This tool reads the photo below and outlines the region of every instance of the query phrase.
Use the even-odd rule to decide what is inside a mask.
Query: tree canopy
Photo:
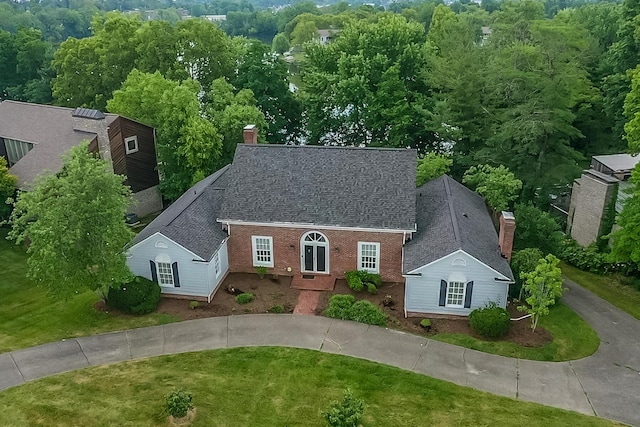
[[[469,186],[485,198],[486,202],[493,211],[497,212],[505,210],[516,200],[522,187],[522,181],[516,178],[515,175],[504,166],[493,167],[488,165],[480,165],[478,166],[473,166],[466,171],[463,178],[463,182]]]
[[[108,162],[97,158],[88,151],[88,142],[73,148],[65,156],[62,170],[57,174],[40,178],[32,190],[18,195],[10,220],[12,228],[8,236],[18,244],[28,240],[28,275],[55,295],[66,296],[90,289],[99,291],[104,299],[110,287],[122,285],[132,277],[126,263],[124,248],[133,235],[125,223],[124,216],[131,201],[131,190],[123,185],[124,177],[113,173]]]

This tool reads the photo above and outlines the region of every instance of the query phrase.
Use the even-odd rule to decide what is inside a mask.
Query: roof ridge
[[[357,150],[380,151],[388,151],[407,152],[415,149],[409,147],[407,148],[381,147],[373,147],[369,146],[365,147],[347,146],[318,145],[295,144],[264,144],[262,143],[258,144],[248,143],[250,144],[243,143],[239,146],[256,147],[283,147],[303,149],[334,149]]]
[[[165,228],[169,226],[179,217],[196,201],[205,193],[205,190],[212,186],[228,169],[229,165],[226,165],[221,169],[213,173],[213,175],[218,175],[213,177],[211,182],[207,185],[202,188],[199,192],[194,188],[199,183],[197,183],[184,193],[183,196],[187,194],[192,190],[195,192],[195,197],[182,209],[173,216],[173,218],[164,224]],[[203,179],[207,179],[208,177]]]
[[[21,101],[11,100],[4,100],[0,102],[2,103],[6,103],[19,104],[29,106],[58,109],[62,110],[73,111],[74,109],[69,107],[65,107],[53,105],[45,104],[33,103]]]
[[[453,204],[451,189],[447,178],[450,178],[446,175],[444,175],[443,181],[449,209],[454,233],[454,238],[456,242],[461,242],[460,236],[459,225],[455,214],[455,210]]]

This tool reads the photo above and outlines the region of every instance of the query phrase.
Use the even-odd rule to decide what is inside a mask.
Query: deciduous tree
[[[517,197],[522,187],[522,181],[516,178],[514,174],[505,167],[501,165],[497,167],[493,167],[489,165],[481,165],[477,166],[473,166],[466,171],[463,177],[463,182],[475,191],[484,197],[490,208],[495,212],[506,210]]]
[[[558,265],[559,259],[552,255],[548,255],[544,258],[539,260],[538,264],[533,272],[521,274],[524,280],[524,284],[523,288],[526,296],[525,300],[528,305],[519,306],[518,309],[526,312],[531,315],[531,326],[533,332],[535,330],[541,317],[549,314],[549,307],[555,304],[557,299],[561,297],[563,292],[562,283],[562,273]]]
[[[17,177],[9,173],[9,172],[5,158],[0,156],[0,221],[7,219],[8,216],[11,210],[11,206],[7,203],[7,199],[13,196],[16,190],[17,181]]]
[[[131,200],[131,190],[123,185],[124,177],[113,173],[108,162],[97,158],[88,151],[88,142],[73,148],[65,157],[62,170],[58,174],[46,176],[38,181],[32,191],[19,193],[10,221],[13,227],[8,236],[19,244],[28,240],[28,276],[47,288],[52,294],[66,296],[89,289],[96,290],[105,298],[110,287],[121,285],[131,278],[123,249],[133,235],[123,219]]]
[[[444,174],[448,173],[453,162],[451,156],[444,154],[438,154],[434,152],[429,152],[419,158],[417,164],[417,168],[416,185],[419,187],[428,182]]]

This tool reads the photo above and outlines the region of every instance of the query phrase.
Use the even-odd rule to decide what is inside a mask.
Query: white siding
[[[128,251],[127,263],[132,272],[137,275],[152,279],[150,263],[160,254],[165,254],[170,258],[172,263],[177,261],[180,283],[180,287],[162,287],[162,294],[169,294],[189,296],[208,297],[217,286],[228,268],[226,241],[220,249],[220,258],[221,274],[217,280],[211,262],[196,261],[197,257],[186,249],[160,234],[156,233],[133,247]]]
[[[421,276],[406,276],[405,299],[405,308],[407,312],[460,315],[468,315],[473,309],[481,307],[488,302],[494,302],[505,308],[509,284],[503,281],[495,281],[496,276],[506,280],[504,276],[491,269],[463,251],[458,251],[430,264],[415,270],[414,273],[421,273]],[[471,300],[471,308],[439,307],[440,285],[442,280],[448,281],[453,274],[457,277],[463,276],[467,282],[473,281],[473,288]]]
[[[218,251],[220,272],[216,278],[214,261],[215,253],[211,260],[208,264],[208,274],[210,281],[209,295],[213,293],[218,287],[224,278],[228,270],[228,257],[227,244],[226,239]]]

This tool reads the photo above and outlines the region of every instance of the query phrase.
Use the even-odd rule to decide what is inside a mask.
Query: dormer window
[[[137,136],[133,135],[135,136],[128,137],[124,139],[126,154],[131,154],[137,152],[138,152],[138,145]]]

